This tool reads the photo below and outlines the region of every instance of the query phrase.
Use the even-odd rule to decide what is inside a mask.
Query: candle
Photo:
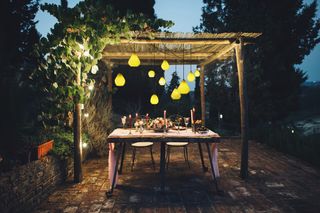
[[[147,112],[146,117],[146,126],[148,129],[148,124],[149,114]]]
[[[167,127],[166,116],[166,110],[164,110],[164,121],[165,127]]]
[[[129,123],[130,129],[132,126],[132,117],[130,113],[129,115]]]
[[[135,121],[137,121],[138,117],[138,113],[136,113],[135,116]]]
[[[196,120],[195,115],[195,109],[194,106],[192,110],[194,122]]]
[[[191,124],[192,126],[193,122],[193,114],[192,110],[190,110]]]

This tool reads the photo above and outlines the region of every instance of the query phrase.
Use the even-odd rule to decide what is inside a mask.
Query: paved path
[[[123,174],[120,178],[120,184],[112,198],[106,198],[105,193],[109,186],[107,178],[107,159],[99,159],[91,160],[84,164],[84,181],[80,184],[67,183],[58,188],[54,193],[35,210],[36,213],[43,212],[144,212],[277,212],[320,212],[320,171],[307,165],[292,157],[287,156],[261,145],[254,143],[250,143],[250,177],[246,182],[239,178],[240,141],[235,140],[231,141],[224,141],[220,144],[219,159],[219,164],[221,175],[220,186],[224,191],[224,195],[217,195],[209,173],[202,173],[197,146],[191,144],[190,149],[191,170],[184,162],[182,149],[177,148],[171,152],[172,160],[167,174],[168,190],[165,194],[161,194],[158,190],[160,178],[157,172],[159,168],[159,148],[156,144],[154,152],[157,165],[156,172],[152,169],[148,149],[137,154],[137,162],[132,173],[130,169],[131,151],[127,154]]]

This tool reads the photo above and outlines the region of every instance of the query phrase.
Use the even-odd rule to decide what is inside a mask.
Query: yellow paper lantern
[[[182,80],[178,88],[178,89],[181,95],[182,94],[187,94],[191,91],[190,90],[189,86],[185,80]]]
[[[116,86],[120,87],[124,86],[126,81],[125,80],[124,76],[120,73],[118,73],[114,81]]]
[[[170,67],[170,66],[167,60],[163,60],[162,65],[161,63],[161,68],[165,71],[169,69]]]
[[[195,77],[200,77],[200,72],[197,68],[194,73]]]
[[[181,97],[181,95],[178,89],[176,88],[172,91],[171,96],[172,100],[179,100]]]
[[[154,70],[150,70],[148,73],[148,75],[150,78],[154,78],[155,76],[155,71]]]
[[[133,53],[130,57],[128,61],[129,66],[132,67],[138,67],[140,64],[140,60],[137,54]]]
[[[159,103],[159,99],[157,95],[155,94],[153,94],[150,99],[150,103],[153,105],[157,105]]]
[[[158,82],[161,86],[164,86],[166,83],[166,81],[164,77],[161,77]]]
[[[189,82],[193,82],[195,79],[195,75],[191,72],[193,71],[190,71],[187,77],[187,78]]]

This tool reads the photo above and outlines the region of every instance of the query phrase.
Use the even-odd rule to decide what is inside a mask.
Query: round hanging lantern
[[[178,89],[181,95],[182,94],[187,94],[191,91],[190,90],[189,86],[185,80],[182,80],[178,88]]]
[[[193,82],[195,80],[195,76],[192,72],[191,70],[187,76],[187,78],[189,82]]]
[[[181,97],[181,95],[178,89],[176,88],[172,91],[171,96],[172,100],[179,100]]]
[[[114,81],[116,86],[120,87],[124,86],[126,81],[125,80],[124,76],[120,73],[118,73]]]
[[[160,84],[158,85],[164,86],[166,83],[166,81],[164,77],[161,77],[158,82]]]
[[[165,71],[169,69],[170,67],[170,66],[167,60],[163,60],[162,65],[161,63],[161,68]]]
[[[157,95],[155,94],[153,94],[150,99],[150,103],[153,105],[157,105],[159,103],[159,99]]]
[[[148,75],[150,78],[154,78],[155,76],[155,71],[154,70],[150,70],[148,73]]]
[[[140,60],[137,54],[133,53],[130,57],[128,61],[129,66],[132,67],[138,67],[140,64]]]
[[[195,77],[200,77],[200,72],[197,68],[194,73]]]

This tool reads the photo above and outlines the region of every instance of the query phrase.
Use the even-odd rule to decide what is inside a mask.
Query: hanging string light
[[[177,100],[181,99],[181,95],[178,89],[179,88],[174,88],[174,89],[171,94],[172,101],[173,100]],[[175,64],[175,72],[177,72],[177,64]]]
[[[155,71],[152,69],[150,69],[148,73],[149,78],[154,78],[155,76]],[[154,51],[153,49],[154,53],[153,62],[153,66],[155,66],[155,43],[154,45]]]
[[[194,73],[195,77],[200,77],[200,72],[198,68],[199,67],[197,67]]]
[[[187,83],[184,78],[184,44],[183,47],[183,79],[180,84],[178,88],[178,89],[181,95],[182,94],[188,94],[190,91],[189,85]]]
[[[128,65],[131,67],[138,67],[140,64],[140,60],[137,54],[136,55],[135,46],[134,44],[134,54],[133,52],[128,61]]]
[[[166,48],[164,44],[165,53],[164,51],[165,55],[165,58],[162,63],[161,66],[161,68],[165,71],[169,69],[170,67],[170,66],[167,60],[166,59]]]
[[[114,81],[116,86],[120,87],[124,86],[126,81],[124,77],[121,73],[118,73]]]
[[[150,99],[150,103],[153,105],[157,105],[159,103],[159,99],[157,95],[156,94],[152,94],[151,98]]]
[[[166,81],[164,77],[161,77],[158,82],[160,84],[158,85],[164,86],[166,83]]]

